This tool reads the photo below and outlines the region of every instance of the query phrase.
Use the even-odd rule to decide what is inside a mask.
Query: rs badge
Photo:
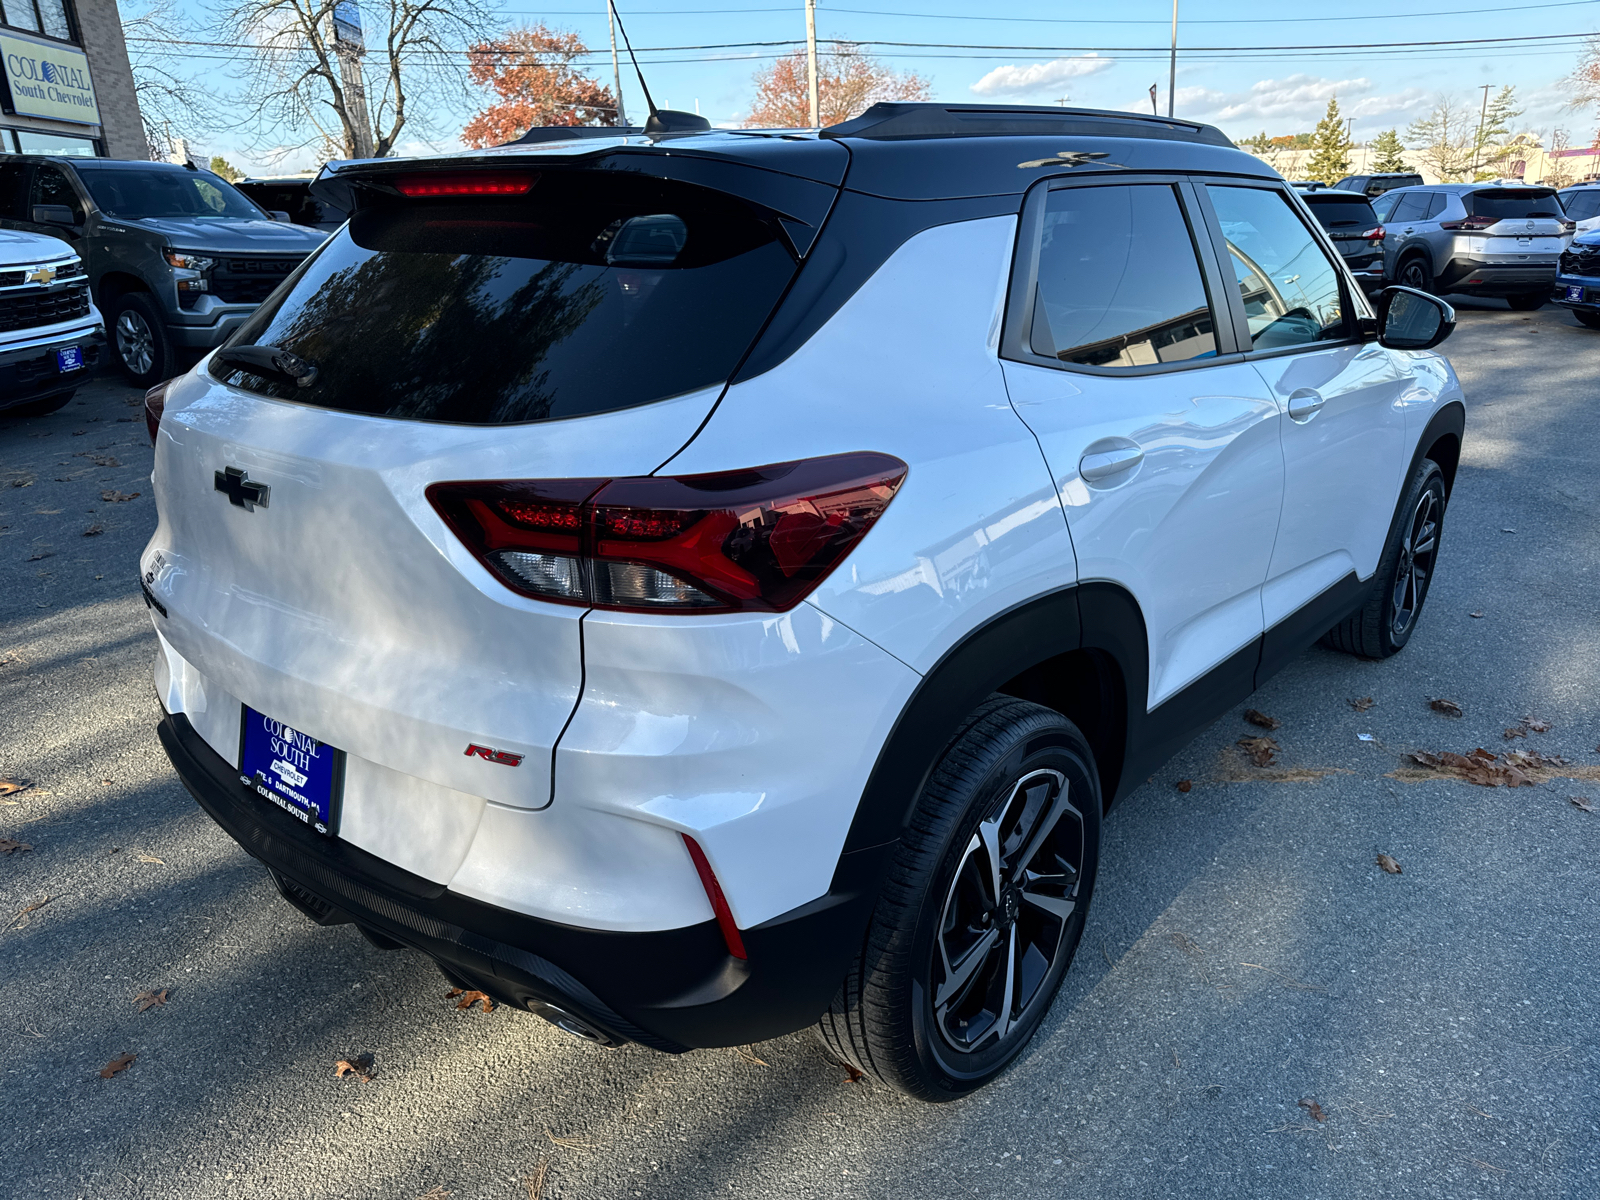
[[[524,759],[524,755],[498,750],[470,743],[465,752],[465,756],[476,756],[491,762],[511,766],[519,766]]]

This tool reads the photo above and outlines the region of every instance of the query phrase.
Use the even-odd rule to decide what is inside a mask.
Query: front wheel
[[[1404,286],[1428,293],[1433,293],[1433,274],[1425,258],[1420,255],[1414,255],[1402,263],[1397,273],[1396,282]]]
[[[1365,604],[1321,638],[1325,646],[1364,658],[1381,659],[1394,655],[1407,644],[1417,624],[1436,566],[1446,500],[1443,474],[1438,464],[1424,458],[1413,473]]]
[[[873,915],[862,949],[818,1029],[823,1042],[839,1058],[913,1096],[934,1102],[956,1099],[991,1081],[1019,1055],[1041,1023],[1080,942],[1097,871],[1102,801],[1094,756],[1078,728],[1052,709],[997,695],[978,708],[948,747],[923,790]]]
[[[145,293],[131,291],[115,301],[110,319],[112,348],[119,365],[132,383],[148,388],[174,375],[174,351],[167,336],[161,312],[151,296]]]
[[[1535,311],[1543,307],[1549,297],[1543,292],[1521,294],[1507,297],[1507,301],[1511,309],[1515,311]]]

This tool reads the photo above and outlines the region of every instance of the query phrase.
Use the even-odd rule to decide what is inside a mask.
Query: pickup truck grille
[[[227,303],[248,303],[257,304],[265,300],[283,279],[299,265],[300,258],[220,258],[212,274],[211,291],[220,300]]]
[[[1559,269],[1561,274],[1593,277],[1600,276],[1600,247],[1583,246],[1569,249],[1560,256]]]
[[[0,332],[9,332],[45,326],[88,315],[90,308],[89,288],[85,285],[52,292],[43,290],[27,293],[0,294]]]
[[[81,260],[75,259],[64,262],[43,263],[36,267],[30,267],[0,271],[0,288],[18,287],[27,283],[27,275],[42,268],[53,269],[56,281],[84,277],[85,269]]]

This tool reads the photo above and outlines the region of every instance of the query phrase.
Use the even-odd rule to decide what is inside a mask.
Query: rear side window
[[[1501,188],[1472,191],[1463,197],[1469,215],[1505,219],[1540,217],[1562,217],[1561,206],[1553,190],[1525,188]]]
[[[1600,188],[1593,188],[1566,194],[1563,198],[1563,207],[1567,217],[1575,221],[1586,220],[1600,214]]]
[[[1110,368],[1148,366],[1216,355],[1215,326],[1191,234],[1172,186],[1151,184],[1060,189],[1049,194],[1044,213],[1030,346],[1033,352],[1073,364]]]
[[[288,350],[316,366],[316,380],[305,388],[236,371],[228,381],[255,391],[330,408],[399,418],[473,424],[519,423],[597,413],[642,404],[722,382],[731,374],[790,280],[795,262],[769,222],[732,196],[668,181],[599,172],[555,171],[538,176],[528,194],[492,198],[426,199],[383,197],[360,209],[238,333],[229,345],[259,344]]]
[[[1372,228],[1379,223],[1377,216],[1369,202],[1359,197],[1337,197],[1326,195],[1316,198],[1306,197],[1310,209],[1321,225],[1331,232],[1361,232]]]
[[[1272,190],[1219,185],[1206,185],[1227,243],[1235,275],[1241,293],[1254,349],[1263,350],[1345,338],[1346,322],[1337,269],[1282,195]]]

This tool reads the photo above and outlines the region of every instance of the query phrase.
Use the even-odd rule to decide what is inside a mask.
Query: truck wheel
[[[1019,1055],[1041,1023],[1079,944],[1096,875],[1102,803],[1096,763],[1084,737],[1068,719],[1038,704],[995,695],[973,712],[928,779],[884,885],[859,954],[818,1029],[822,1042],[838,1058],[910,1095],[935,1102],[957,1099],[993,1079]]]
[[[71,401],[77,389],[70,389],[15,406],[0,410],[0,416],[11,417],[34,417],[46,415],[57,411]]]
[[[142,387],[150,387],[174,375],[174,354],[159,308],[148,294],[131,291],[117,299],[112,306],[111,327],[112,350],[120,367],[131,382]]]
[[[1372,584],[1372,590],[1362,607],[1323,636],[1322,643],[1330,648],[1368,659],[1386,659],[1404,647],[1414,632],[1436,565],[1446,499],[1442,471],[1434,461],[1425,458],[1414,472]]]
[[[1545,292],[1532,292],[1506,297],[1511,310],[1524,312],[1535,311],[1543,307],[1548,298]]]

